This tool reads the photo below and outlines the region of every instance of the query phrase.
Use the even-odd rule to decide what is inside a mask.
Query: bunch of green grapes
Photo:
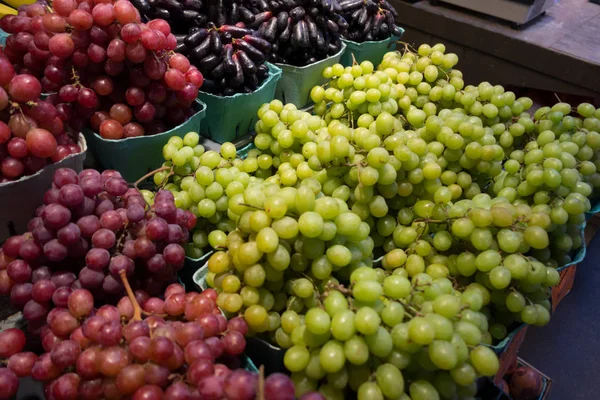
[[[280,345],[276,333],[280,325],[280,314],[288,308],[300,313],[318,305],[318,287],[332,279],[347,279],[354,269],[372,265],[373,242],[369,235],[370,227],[348,208],[346,202],[340,199],[324,195],[317,180],[305,180],[297,187],[281,187],[271,182],[251,182],[241,193],[233,195],[229,200],[228,208],[231,216],[236,220],[237,229],[227,235],[223,246],[228,250],[215,252],[208,261],[207,284],[220,292],[216,303],[226,312],[232,314],[243,313],[252,332],[264,334]]]
[[[313,87],[310,93],[311,99],[314,103],[314,112],[324,118],[327,123],[333,120],[344,120],[348,125],[352,125],[359,120],[362,115],[369,115],[376,117],[383,112],[394,115],[398,112],[398,99],[404,95],[405,89],[403,85],[394,83],[395,71],[391,69],[388,71],[374,70],[374,65],[368,60],[361,63],[345,67],[340,64],[325,68],[323,72],[323,77],[330,80],[324,85]]]
[[[360,400],[388,398],[422,400],[445,398],[470,398],[477,392],[476,379],[481,376],[494,376],[499,369],[499,361],[494,351],[483,344],[491,342],[486,315],[481,311],[486,289],[474,283],[462,294],[454,288],[453,282],[442,274],[420,272],[412,277],[405,268],[393,268],[388,264],[386,269],[361,267],[351,273],[349,288],[331,281],[324,287],[322,306],[312,308],[303,316],[290,309],[282,314],[278,337],[287,347],[284,363],[296,385],[297,395],[317,389],[329,399],[342,399],[355,396]]]
[[[231,143],[224,143],[219,152],[211,150],[207,151],[199,142],[199,135],[195,132],[189,132],[182,138],[175,136],[171,137],[163,149],[163,156],[166,161],[161,169],[153,175],[154,183],[158,186],[171,191],[174,195],[176,204],[179,208],[193,212],[199,218],[196,227],[191,234],[191,241],[186,247],[186,255],[193,258],[201,257],[209,249],[224,248],[226,235],[236,229],[236,217],[230,214],[228,209],[229,199],[237,194],[242,193],[249,184],[263,179],[256,176],[259,171],[258,162],[260,151],[255,149],[249,152],[247,157],[243,160],[238,157],[235,146]]]
[[[552,215],[546,208],[537,206],[531,207],[523,202],[511,203],[503,197],[491,198],[486,194],[478,194],[471,200],[463,200],[449,204],[420,201],[411,209],[403,209],[399,218],[401,222],[394,231],[392,243],[386,244],[387,254],[383,257],[382,264],[385,268],[404,268],[411,277],[425,272],[432,276],[452,277],[461,287],[468,288],[474,281],[483,290],[484,298],[473,301],[483,307],[490,321],[491,335],[496,340],[502,340],[514,325],[521,322],[541,326],[549,322],[551,306],[549,289],[561,280],[556,268],[570,261],[569,257],[582,247],[580,224],[559,225],[565,229],[553,228]],[[562,243],[569,239],[568,248]]]

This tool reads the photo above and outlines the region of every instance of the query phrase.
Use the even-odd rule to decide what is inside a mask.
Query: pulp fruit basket
[[[204,255],[198,258],[193,258],[186,256],[184,263],[184,267],[178,272],[178,276],[181,281],[188,290],[193,290],[197,289],[194,282],[193,278],[196,271],[200,269],[208,260],[213,253],[212,249],[211,251],[207,251]]]
[[[283,71],[281,79],[277,86],[275,97],[285,103],[294,103],[299,109],[310,103],[310,91],[315,86],[323,84],[326,80],[322,76],[323,70],[339,62],[346,49],[346,44],[342,42],[342,47],[339,52],[329,57],[306,66],[300,67],[284,64],[276,63]]]
[[[260,106],[273,100],[275,95],[275,88],[282,75],[281,69],[273,64],[266,63],[269,69],[269,74],[266,80],[252,93],[240,93],[230,96],[218,96],[204,92],[199,92],[198,99],[205,103],[211,111],[202,122],[200,129],[201,135],[218,143],[232,142],[254,130],[254,125],[258,121],[257,112]]]
[[[162,149],[172,135],[182,137],[190,131],[199,132],[200,124],[206,113],[206,105],[198,99],[194,105],[194,113],[185,122],[178,126],[159,134],[127,138],[118,140],[111,140],[105,139],[89,129],[83,130],[94,158],[103,168],[118,170],[126,181],[132,182],[160,166],[163,162]]]
[[[70,168],[80,172],[83,168],[83,164],[86,157],[87,144],[83,135],[79,133],[78,144],[82,151],[77,154],[73,154],[68,156],[56,163],[50,164],[45,167],[33,175],[23,177],[19,180],[0,184],[0,244],[9,237],[18,233],[26,232],[28,223],[34,215],[36,208],[41,205],[40,201],[43,199],[45,191],[51,188],[53,179],[54,172],[60,168]]]
[[[354,60],[355,60],[359,63],[366,60],[373,62],[374,64],[378,64],[386,53],[396,49],[396,43],[400,38],[402,36],[392,36],[388,38],[380,41],[367,41],[360,43],[345,39],[341,40],[346,44],[346,48],[342,56],[341,61],[342,65],[347,66],[352,65]],[[403,34],[404,30],[400,28]]]

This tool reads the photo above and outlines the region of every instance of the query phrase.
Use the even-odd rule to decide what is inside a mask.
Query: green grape
[[[359,386],[357,393],[357,400],[384,400],[384,396],[380,388],[377,383],[373,382],[364,382]]]
[[[375,372],[375,379],[383,395],[388,398],[398,398],[404,393],[404,379],[402,373],[395,365],[388,363],[379,366]]]
[[[429,345],[428,352],[430,358],[434,365],[439,368],[445,370],[450,370],[456,366],[457,362],[457,355],[456,350],[450,342],[440,340],[436,340]]]
[[[452,318],[460,312],[461,304],[460,298],[456,296],[448,294],[444,294],[435,299],[433,306],[433,310],[438,314],[443,316],[447,318]]]
[[[413,317],[408,324],[408,331],[410,339],[413,342],[420,345],[428,345],[432,343],[435,337],[435,331],[433,327],[425,318],[421,317]]]
[[[310,355],[309,351],[304,346],[295,345],[286,350],[284,357],[284,364],[287,369],[292,372],[297,372],[302,371],[306,368],[308,364],[310,359]]]
[[[310,358],[308,363],[304,371],[307,377],[315,380],[319,380],[325,377],[326,373],[322,367],[320,361],[319,355],[320,351],[318,350],[314,350],[310,352]]]
[[[439,400],[440,398],[438,392],[432,384],[425,380],[418,380],[411,383],[409,387],[409,391],[411,400]]]
[[[313,308],[308,311],[306,315],[305,322],[308,330],[313,333],[318,335],[322,335],[328,332],[330,328],[331,320],[329,316],[324,310],[317,308]]]
[[[356,311],[355,322],[356,330],[361,333],[365,335],[372,335],[376,333],[381,323],[381,319],[378,313],[373,308],[367,307],[363,307]]]
[[[358,301],[365,303],[372,303],[376,301],[380,298],[383,293],[383,286],[379,282],[371,281],[361,281],[356,283],[352,289],[352,293],[354,298]]]
[[[341,267],[348,265],[352,260],[352,254],[350,250],[346,247],[342,245],[333,245],[327,249],[326,254],[327,258],[334,266]]]
[[[454,330],[452,324],[449,319],[446,318],[434,313],[430,313],[425,315],[425,319],[433,326],[436,340],[449,340],[452,338],[453,330]]]
[[[381,312],[381,316],[382,320],[387,326],[392,327],[402,322],[404,318],[404,307],[400,303],[396,302],[389,302]]]
[[[499,363],[498,359],[496,355],[492,350],[487,347],[483,346],[477,346],[471,351],[470,356],[470,360],[473,366],[480,375],[487,376],[494,376],[499,368]]]
[[[383,284],[384,295],[393,299],[403,299],[407,297],[411,292],[412,288],[410,281],[405,277],[397,275],[392,275],[385,278]]]
[[[293,286],[293,290],[295,295],[301,298],[308,298],[313,296],[314,290],[313,284],[309,280],[305,278],[300,278],[295,280],[292,284]]]
[[[466,386],[470,385],[476,381],[477,377],[477,373],[472,365],[468,363],[464,363],[454,368],[449,372],[452,378],[458,385],[462,386]]]
[[[393,349],[393,342],[392,338],[390,334],[385,328],[380,326],[375,334],[365,336],[365,341],[371,353],[376,356],[382,358],[387,358],[391,353]]]
[[[346,359],[345,355],[344,348],[339,342],[335,341],[329,341],[324,344],[320,351],[319,360],[320,358],[320,363],[324,371],[331,374],[340,371],[344,366]]]
[[[474,325],[467,322],[459,321],[455,323],[454,328],[455,330],[465,342],[468,345],[473,346],[479,344],[481,341],[481,333],[479,329]]]

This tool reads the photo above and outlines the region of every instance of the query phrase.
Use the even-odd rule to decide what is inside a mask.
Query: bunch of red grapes
[[[125,271],[134,288],[143,290],[151,295],[160,293],[166,285],[174,281],[176,274],[184,265],[185,253],[181,244],[188,242],[189,230],[195,226],[196,218],[191,212],[178,209],[170,192],[161,190],[156,194],[154,205],[150,207],[137,189],[131,188],[118,172],[109,170],[102,173],[89,169],[77,174],[74,170],[63,168],[56,171],[53,178],[53,187],[46,192],[43,206],[39,207],[34,218],[28,223],[28,232],[5,240],[0,253],[0,294],[9,295],[12,306],[23,310],[23,317],[30,322],[28,326],[32,331],[37,331],[53,307],[66,307],[68,297],[75,289],[84,288],[90,291],[98,304],[112,303],[123,294],[124,287],[119,276],[120,271]]]
[[[38,79],[26,73],[17,74],[10,61],[0,50],[0,183],[16,180],[23,176],[35,173],[49,163],[59,161],[69,155],[81,152],[80,148],[72,137],[65,133],[63,121],[59,118],[56,107],[49,102],[40,99],[42,87]]]
[[[50,6],[37,3],[20,8],[19,14],[6,16],[0,22],[0,27],[12,35],[7,38],[5,54],[20,73],[26,73],[40,78],[43,92],[53,93],[48,100],[55,105],[62,120],[77,131],[89,127],[107,139],[116,139],[161,133],[184,122],[193,112],[192,107],[204,77],[183,55],[174,52],[177,42],[167,22],[159,19],[141,23],[139,12],[128,0],[109,1],[83,0],[54,0]]]
[[[77,289],[68,296],[65,308],[56,308],[48,316],[41,333],[45,351],[40,357],[31,352],[24,352],[25,337],[22,331],[11,329],[0,333],[0,357],[8,359],[7,368],[0,368],[0,398],[8,398],[17,393],[18,378],[29,376],[44,383],[46,398],[50,400],[99,399],[168,400],[253,400],[257,396],[259,375],[241,368],[241,357],[246,345],[244,337],[249,327],[241,316],[227,321],[216,305],[217,294],[212,288],[201,293],[186,292],[180,284],[171,284],[164,292],[164,301],[158,298],[147,298],[144,303],[160,303],[161,316],[154,314],[143,319],[137,299],[128,287],[128,297],[122,297],[117,306],[105,306],[95,309],[92,294],[84,289]],[[265,378],[262,396],[265,400],[294,400],[294,385],[288,376],[278,373]],[[318,393],[308,399],[324,399]]]

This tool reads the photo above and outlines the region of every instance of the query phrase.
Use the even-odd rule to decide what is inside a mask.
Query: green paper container
[[[596,202],[598,203],[593,204],[591,209],[586,213],[588,218],[592,215],[596,214],[600,212],[600,201]]]
[[[380,41],[368,41],[360,43],[345,39],[341,39],[346,45],[346,49],[341,59],[342,65],[347,66],[352,65],[353,61],[352,54],[354,57],[358,63],[366,60],[370,61],[376,66],[387,52],[392,51],[396,49],[396,43],[400,38],[402,36],[392,36],[388,38]],[[403,34],[404,30],[400,28]]]
[[[172,129],[156,135],[142,136],[116,140],[107,140],[89,129],[83,130],[95,160],[104,168],[118,170],[126,181],[133,182],[149,172],[161,166],[163,162],[162,149],[172,135],[182,137],[190,131],[199,132],[200,122],[206,114],[206,104],[197,100],[194,106],[195,113],[184,123]]]
[[[521,322],[521,324],[516,325],[514,329],[508,333],[508,334],[503,340],[496,344],[488,346],[490,348],[498,355],[502,354],[508,347],[511,343],[516,335],[523,329],[528,325]]]
[[[251,359],[251,358],[244,354],[241,357],[241,367],[247,371],[255,373],[258,373],[259,371],[258,369]]]
[[[218,96],[200,91],[197,98],[210,108],[210,112],[202,122],[200,128],[201,135],[218,143],[232,142],[254,130],[254,125],[258,121],[257,112],[260,106],[273,100],[277,83],[281,79],[282,72],[280,68],[270,63],[266,63],[269,69],[269,76],[253,93],[240,93],[230,96]]]
[[[0,29],[0,46],[4,47],[6,42],[6,40],[9,35],[9,34],[4,31]]]
[[[40,206],[40,202],[43,198],[46,191],[52,187],[53,178],[54,172],[60,168],[70,168],[79,173],[83,168],[88,148],[84,135],[78,134],[78,144],[81,148],[81,152],[76,154],[72,154],[55,163],[49,164],[32,175],[24,176],[17,180],[4,183],[0,183],[0,244],[11,236],[24,233],[27,229],[28,223],[35,214],[36,209]]]
[[[313,87],[325,83],[326,79],[321,76],[324,69],[338,63],[346,49],[346,44],[342,42],[342,47],[340,51],[334,55],[309,65],[301,67],[277,63],[276,65],[282,69],[283,73],[276,90],[275,97],[285,103],[294,103],[299,109],[310,103],[310,92]]]
[[[189,290],[195,289],[196,287],[193,278],[194,273],[205,264],[213,253],[213,251],[209,250],[202,256],[198,258],[185,257],[184,266],[178,273],[178,277]]]
[[[205,263],[199,268],[194,273],[192,278],[195,286],[197,290],[201,291],[205,290],[209,287],[206,281],[206,277],[209,271],[208,268],[208,259],[206,259]]]

